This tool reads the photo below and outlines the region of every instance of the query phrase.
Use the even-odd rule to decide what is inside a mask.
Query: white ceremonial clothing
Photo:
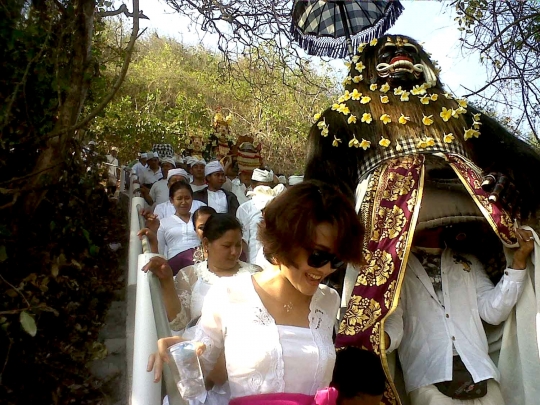
[[[318,351],[311,332],[310,328],[306,328],[286,325],[277,325],[280,341],[282,348],[284,367],[284,375],[285,387],[284,392],[291,393],[299,393],[310,392],[315,378],[315,368],[306,368],[306,364],[316,364],[318,360]],[[303,352],[299,355],[299,348]]]
[[[237,198],[240,205],[248,201],[249,201],[249,197],[246,196],[246,194],[247,190],[245,185],[241,182],[239,178],[237,178],[231,181],[231,189],[230,191],[235,194]]]
[[[169,188],[167,184],[167,180],[161,179],[152,185],[149,194],[155,204],[160,204],[169,201]]]
[[[194,192],[202,190],[207,187],[207,184],[201,185],[196,185],[192,183],[190,185],[192,189],[193,193]]]
[[[444,249],[441,259],[442,288],[444,301],[440,303],[430,279],[417,257],[411,252],[401,291],[400,302],[395,311],[385,320],[384,329],[392,339],[388,352],[398,348],[398,354],[402,365],[407,393],[439,382],[452,380],[453,346],[476,382],[491,379],[500,380],[500,373],[488,354],[488,342],[481,320],[493,325],[497,325],[505,321],[521,295],[526,272],[521,270],[506,269],[499,283],[494,287],[477,259],[470,255],[458,255],[450,249]],[[471,264],[456,260],[456,256],[466,260]]]
[[[186,267],[180,270],[174,278],[175,288],[178,296],[181,302],[181,310],[170,324],[173,335],[183,335],[189,340],[197,326],[185,330],[188,323],[195,320],[200,317],[205,297],[213,284],[220,278],[217,275],[209,270],[207,260],[194,265]],[[209,405],[225,405],[229,403],[230,395],[229,382],[225,382],[222,386],[215,386],[207,394],[204,404]],[[239,261],[240,268],[237,273],[229,277],[233,278],[244,273],[253,274],[262,270],[258,267]],[[196,400],[192,400],[188,404],[193,405],[203,404]]]
[[[261,246],[261,245],[257,238],[258,225],[263,218],[261,210],[256,207],[253,200],[249,200],[238,207],[236,214],[237,218],[242,226],[242,237],[248,246],[248,250],[247,255],[249,263],[256,263],[257,254]]]
[[[153,184],[158,181],[163,177],[162,175],[161,168],[159,168],[155,173],[151,168],[147,167],[141,172],[141,176],[139,179],[140,184]]]
[[[209,206],[215,209],[217,213],[228,213],[228,208],[227,199],[225,193],[221,190],[216,191],[212,191],[208,190],[208,206]]]
[[[108,179],[110,184],[112,184],[116,185],[116,184],[118,177],[117,170],[118,172],[118,166],[119,164],[118,159],[115,158],[111,155],[106,155],[106,159],[108,164]]]
[[[309,318],[310,339],[303,343],[309,345],[315,343],[317,355],[315,361],[312,353],[306,354],[296,341],[294,348],[284,347],[290,344],[291,340],[280,341],[279,327],[265,308],[255,289],[251,275],[241,275],[233,279],[221,278],[210,290],[206,296],[201,316],[193,340],[200,341],[206,345],[206,349],[200,358],[204,373],[212,370],[220,354],[224,351],[231,394],[231,398],[271,393],[284,393],[287,387],[297,385],[298,375],[286,375],[286,363],[295,362],[306,370],[314,370],[310,388],[305,381],[301,384],[304,390],[300,394],[315,395],[317,389],[327,387],[331,380],[336,355],[332,339],[334,321],[339,305],[339,297],[336,291],[321,284],[311,300]],[[294,358],[284,357],[290,353]]]
[[[166,202],[156,205],[153,212],[160,220],[175,214],[176,210],[172,203],[171,203],[169,198]],[[192,214],[198,209],[203,206],[206,206],[206,204],[202,202],[197,200],[193,200],[192,205],[190,211]]]
[[[167,259],[171,259],[178,254],[192,248],[199,246],[200,241],[195,231],[191,216],[187,223],[176,215],[172,215],[161,220],[159,228],[157,232],[158,246],[159,254],[164,255]]]
[[[182,305],[181,311],[170,324],[171,330],[176,331],[181,331],[186,327],[187,323],[201,316],[204,300],[209,290],[220,278],[208,269],[208,263],[205,259],[205,261],[186,267],[180,270],[174,278],[175,288]],[[247,273],[252,274],[263,270],[257,266],[240,261],[239,262],[240,267],[237,273],[229,277],[235,277]]]
[[[142,174],[145,169],[147,169],[147,165],[142,165],[142,164],[139,160],[132,168],[132,174],[136,175],[139,180],[139,182],[142,178]]]

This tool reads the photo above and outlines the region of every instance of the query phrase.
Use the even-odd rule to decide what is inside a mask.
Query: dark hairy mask
[[[405,38],[398,36],[394,38],[387,36],[383,38],[383,42],[378,50],[376,57],[378,63],[376,67],[378,76],[386,81],[393,87],[401,85],[413,84],[420,84],[424,80],[423,76],[424,66],[422,65],[418,47]]]

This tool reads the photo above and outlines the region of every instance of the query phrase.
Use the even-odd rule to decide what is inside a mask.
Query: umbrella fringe
[[[330,37],[318,37],[314,35],[303,35],[293,22],[291,25],[291,34],[300,47],[306,51],[310,55],[334,58],[345,58],[348,54],[346,39],[345,37],[336,38]],[[374,26],[352,36],[351,39],[354,51],[362,43],[367,43],[374,39],[383,35],[396,21],[403,11],[404,8],[399,1],[393,1],[388,7],[384,15]]]

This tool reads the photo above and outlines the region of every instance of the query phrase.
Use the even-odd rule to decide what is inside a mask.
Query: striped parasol
[[[404,8],[398,0],[295,0],[293,5],[291,30],[293,37],[306,52],[311,55],[341,58],[354,55],[354,50],[361,43],[367,42],[384,34],[395,22],[400,15]]]

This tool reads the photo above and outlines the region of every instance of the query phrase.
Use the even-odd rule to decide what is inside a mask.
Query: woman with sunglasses
[[[333,187],[316,181],[306,181],[289,189],[277,197],[266,207],[258,236],[267,259],[272,265],[260,273],[219,280],[207,294],[199,323],[193,340],[200,342],[200,358],[204,373],[208,373],[214,366],[218,357],[224,352],[231,393],[231,404],[238,405],[288,401],[299,404],[312,403],[317,391],[329,385],[335,361],[335,352],[332,340],[332,333],[339,305],[339,297],[335,290],[320,284],[322,280],[346,263],[357,265],[362,263],[361,250],[363,230],[351,201]],[[162,339],[158,343],[161,359],[168,362],[167,348],[182,339],[173,337]]]

